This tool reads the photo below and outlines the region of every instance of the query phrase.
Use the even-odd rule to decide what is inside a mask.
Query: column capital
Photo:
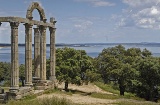
[[[33,28],[36,33],[39,29],[40,28]]]
[[[41,30],[46,30],[47,27],[42,25],[41,25],[37,27]]]
[[[10,22],[10,26],[13,27],[18,27],[20,23],[18,22]]]
[[[50,27],[49,26],[49,31],[56,31],[56,28]]]
[[[22,25],[26,26],[24,27],[32,28],[33,25],[31,24],[26,23]]]

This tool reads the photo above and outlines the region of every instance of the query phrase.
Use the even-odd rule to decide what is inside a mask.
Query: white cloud
[[[156,15],[160,12],[156,9],[158,8],[152,8],[151,13],[151,14]]]
[[[115,4],[107,1],[105,0],[76,0],[74,1],[83,2],[89,2],[90,3],[95,7],[109,6],[114,6]]]
[[[125,3],[130,6],[133,7],[138,7],[145,6],[154,5],[152,4],[158,5],[160,2],[160,0],[123,0],[123,3]]]
[[[83,19],[74,19],[73,22],[74,22],[74,26],[78,32],[85,32],[83,31],[87,30],[92,26],[93,22],[89,20]]]
[[[129,27],[133,26],[131,27],[145,28],[156,29],[160,29],[159,25],[160,23],[160,0],[123,0],[123,4],[124,3],[128,5],[128,8],[122,11],[123,13],[123,14],[120,18],[119,23],[118,21],[117,26],[122,27]]]

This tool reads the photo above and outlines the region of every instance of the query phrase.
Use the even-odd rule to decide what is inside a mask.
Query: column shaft
[[[11,30],[11,89],[18,89],[19,87],[19,65],[18,50],[18,29],[19,23],[17,22],[10,22]]]
[[[32,86],[33,85],[32,82],[32,25],[26,24],[25,25],[25,86]]]
[[[41,37],[40,42],[41,40],[40,47],[41,45],[40,49],[41,61],[41,67],[40,74],[41,80],[46,80],[46,27],[42,26],[40,26]]]
[[[40,35],[39,28],[34,28],[34,66],[35,74],[34,72],[35,76],[36,77],[40,78]]]
[[[49,27],[51,28],[49,28],[50,34],[50,73],[51,77],[50,75],[50,80],[54,81],[56,79],[55,72],[56,61],[56,57],[55,53],[56,55],[55,42],[55,33],[56,29],[54,28]]]

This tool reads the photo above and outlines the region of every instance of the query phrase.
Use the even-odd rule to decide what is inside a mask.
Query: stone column
[[[40,73],[40,77],[42,81],[45,81],[46,79],[46,27],[42,26],[39,27],[41,35],[40,41],[41,41],[40,45],[40,49],[41,61]]]
[[[56,55],[55,41],[55,34],[56,28],[49,27],[51,28],[49,28],[50,34],[50,76],[51,74],[50,79],[51,81],[55,81],[56,79],[55,72],[56,61],[56,57],[55,53]]]
[[[19,23],[17,22],[10,22],[11,30],[11,86],[10,91],[13,91],[19,89],[19,65],[18,50],[18,29]]]
[[[35,76],[36,77],[40,78],[40,35],[39,28],[34,28],[34,66],[35,74],[34,72]]]
[[[25,24],[25,86],[32,86],[33,85],[32,82],[32,25],[28,24]]]

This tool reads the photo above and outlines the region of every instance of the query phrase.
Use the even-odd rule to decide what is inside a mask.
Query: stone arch
[[[46,21],[45,12],[44,14],[44,9],[40,6],[38,2],[33,2],[29,7],[27,10],[26,18],[31,19],[33,18],[32,15],[33,10],[36,9],[38,10],[40,16],[40,20],[45,22]]]

